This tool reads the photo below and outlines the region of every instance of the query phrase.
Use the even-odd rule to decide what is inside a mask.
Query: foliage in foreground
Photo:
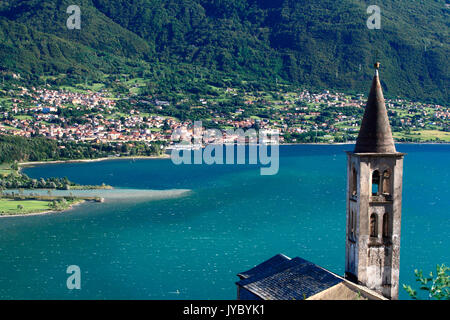
[[[450,300],[450,291],[449,287],[450,283],[450,276],[448,272],[450,268],[443,264],[441,265],[437,265],[436,269],[436,273],[434,276],[433,272],[430,272],[429,277],[424,277],[422,270],[415,270],[416,281],[420,283],[420,287],[419,289],[428,293],[428,299],[446,300]],[[417,291],[413,289],[410,285],[405,285],[404,283],[403,287],[412,299],[419,299]]]

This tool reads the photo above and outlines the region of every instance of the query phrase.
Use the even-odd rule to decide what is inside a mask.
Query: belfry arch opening
[[[380,174],[378,170],[375,170],[372,175],[372,195],[374,196],[379,194],[380,190]]]
[[[391,195],[391,173],[389,169],[388,169],[383,172],[383,185],[382,190],[383,194],[390,195]]]
[[[374,238],[378,237],[378,225],[377,216],[374,212],[370,217],[370,237],[374,237]]]

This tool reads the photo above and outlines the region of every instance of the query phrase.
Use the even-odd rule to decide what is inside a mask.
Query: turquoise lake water
[[[105,203],[85,203],[65,213],[0,219],[0,299],[235,299],[237,274],[281,252],[291,257],[300,256],[339,274],[344,273],[345,245],[345,222],[346,150],[353,149],[350,145],[327,146],[300,145],[280,147],[280,170],[276,176],[261,176],[259,167],[250,165],[175,165],[169,160],[115,160],[100,162],[45,165],[24,170],[31,177],[67,176],[70,180],[83,184],[98,184],[103,182],[117,187],[125,196],[108,199]],[[414,268],[432,271],[438,263],[450,264],[449,236],[450,232],[450,145],[405,145],[397,145],[398,151],[408,153],[405,159],[403,197],[400,282],[414,285]],[[68,290],[66,286],[66,267],[77,264],[81,269],[81,290]],[[132,189],[160,190],[155,197],[147,197],[145,192]],[[400,288],[400,299],[409,298]]]

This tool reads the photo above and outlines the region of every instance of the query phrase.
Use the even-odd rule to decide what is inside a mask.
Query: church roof
[[[387,300],[383,296],[363,286],[351,282],[329,271],[306,260],[298,257],[293,259],[281,254],[279,254],[247,271],[238,274],[241,280],[235,283],[240,287],[252,293],[263,300],[302,300],[306,299],[311,300]]]
[[[275,271],[280,269],[280,265],[285,262],[291,260],[291,259],[282,254],[277,254],[277,255],[247,271],[238,274],[238,276],[242,279],[246,279],[251,277],[256,276],[262,273],[270,273],[273,269],[274,273]]]
[[[306,260],[297,257],[292,259],[282,255],[278,255],[251,269],[240,274],[242,280],[236,283],[242,287],[265,300],[303,300],[338,284],[342,282],[343,279],[324,269]],[[247,275],[247,278],[242,279],[242,275]]]
[[[361,125],[354,152],[357,153],[395,153],[396,151],[392,135],[384,99],[382,88],[380,82],[378,68],[379,64],[376,64],[376,72],[372,82],[370,93]]]

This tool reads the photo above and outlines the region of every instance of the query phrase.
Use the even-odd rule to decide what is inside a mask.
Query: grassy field
[[[59,203],[56,208],[53,206],[54,200],[36,200],[18,199],[0,198],[0,216],[5,215],[20,215],[33,214],[45,212],[50,211],[61,211],[69,209],[73,205],[84,200],[82,199],[66,200],[64,203],[58,202]]]
[[[11,169],[11,163],[1,163],[0,166],[0,177],[2,176],[6,176],[15,171]]]
[[[128,114],[123,113],[119,112],[117,112],[115,113],[106,115],[106,119],[110,120],[111,119],[121,119],[119,118],[123,117],[125,118],[131,116]]]
[[[8,130],[11,130],[16,131],[21,130],[15,127],[12,127],[7,125],[3,125],[3,129],[4,128]]]
[[[408,138],[415,139],[420,139],[418,140],[422,142],[429,141],[436,141],[436,137],[437,139],[438,137],[439,141],[450,142],[450,132],[447,132],[435,130],[420,130],[418,131],[413,131],[408,134],[409,133],[403,132],[395,132],[393,133],[394,139]]]
[[[15,215],[22,214],[39,213],[51,210],[50,205],[52,201],[26,200],[18,200],[20,201],[9,199],[0,199],[0,215]],[[19,208],[20,205],[23,208]]]
[[[21,120],[32,120],[33,118],[32,116],[22,115],[17,115],[19,116],[14,116],[16,119]]]
[[[62,90],[66,90],[70,92],[75,93],[87,94],[87,90],[83,88],[81,88],[77,86],[60,86],[61,91]]]

